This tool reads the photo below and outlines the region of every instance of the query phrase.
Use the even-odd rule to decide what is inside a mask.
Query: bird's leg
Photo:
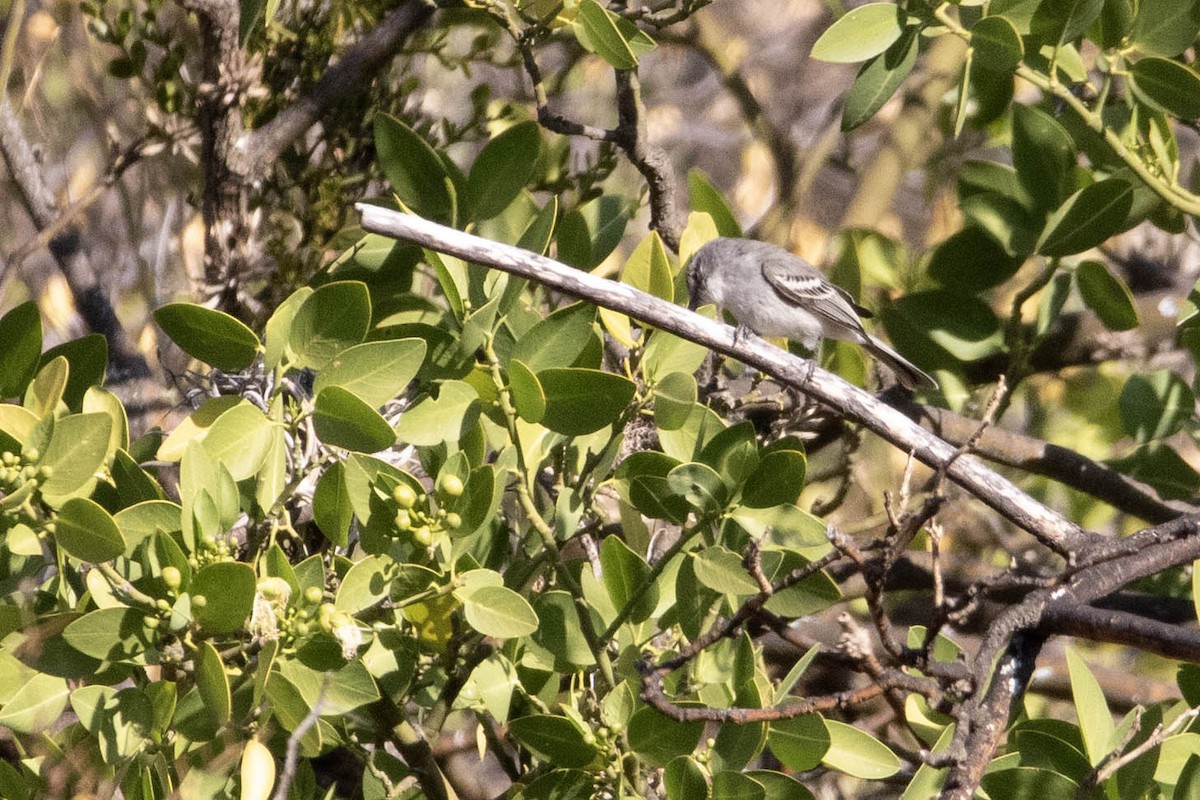
[[[744,343],[749,341],[753,335],[753,330],[746,325],[740,323],[735,327],[734,340],[734,345],[739,346]]]

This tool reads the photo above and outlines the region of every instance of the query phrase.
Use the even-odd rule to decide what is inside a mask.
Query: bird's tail
[[[901,385],[913,390],[920,389],[938,389],[939,385],[930,375],[914,365],[882,341],[868,334],[866,346],[878,360],[883,362],[896,376]]]

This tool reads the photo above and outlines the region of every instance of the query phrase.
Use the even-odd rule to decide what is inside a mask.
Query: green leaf
[[[338,546],[345,546],[348,542],[349,529],[353,513],[344,479],[345,467],[342,462],[335,462],[324,471],[318,480],[313,496],[312,505],[314,521],[330,542]]]
[[[50,442],[40,462],[41,466],[52,468],[51,476],[41,485],[43,495],[49,499],[64,498],[84,488],[104,465],[108,457],[113,424],[110,416],[103,413],[69,415],[57,420]]]
[[[1097,766],[1104,757],[1110,753],[1116,743],[1113,741],[1115,728],[1104,693],[1095,677],[1074,648],[1067,648],[1066,655],[1072,690],[1072,695],[1081,732],[1091,766]]]
[[[569,367],[574,364],[594,337],[595,306],[580,302],[558,309],[536,324],[518,340],[512,352],[512,358],[517,359],[535,373],[552,367]]]
[[[67,383],[63,391],[62,399],[70,409],[75,410],[79,408],[83,397],[89,387],[102,384],[105,377],[108,360],[108,343],[102,334],[90,334],[79,338],[69,340],[48,350],[41,356],[40,365],[44,365],[60,356],[65,357],[70,366]]]
[[[971,41],[974,63],[996,72],[1009,73],[1016,69],[1024,55],[1024,45],[1016,28],[1009,20],[1001,16],[988,16],[978,21],[971,30]]]
[[[580,0],[578,14],[573,24],[577,39],[585,49],[599,56],[616,69],[634,69],[637,65],[637,58],[617,24],[618,17],[592,0]]]
[[[1076,161],[1075,146],[1068,132],[1051,116],[1038,108],[1018,104],[1013,108],[1012,127],[1012,156],[1018,179],[1026,190],[1036,201],[1041,208],[1050,209],[1058,207],[1072,189],[1073,171]]]
[[[294,365],[299,368],[308,367],[321,370],[334,358],[364,340],[371,321],[371,305],[367,285],[356,281],[340,281],[326,284],[315,290],[298,308],[292,321],[288,345],[296,357]]]
[[[368,556],[354,563],[340,583],[335,601],[336,609],[356,614],[379,603],[391,594],[392,580],[388,577],[389,567],[395,562],[390,557],[378,556]]]
[[[36,303],[28,301],[12,309],[0,319],[0,340],[4,345],[0,352],[0,399],[21,396],[37,371],[43,341],[41,319]]]
[[[1040,800],[1072,800],[1079,796],[1079,787],[1075,782],[1063,775],[1046,770],[1020,766],[1008,769],[997,770],[984,775],[981,780],[981,786],[992,800],[1026,800],[1033,798]]]
[[[570,593],[560,590],[550,590],[534,597],[533,603],[539,622],[538,630],[533,634],[534,640],[545,649],[551,652],[563,668],[592,666],[596,661],[580,628],[578,611]]]
[[[919,51],[919,40],[918,29],[914,27],[905,30],[904,34],[883,52],[864,63],[845,98],[840,128],[844,132],[853,130],[872,118],[894,94],[911,72]]]
[[[932,290],[907,294],[880,314],[892,342],[904,353],[926,355],[922,363],[926,367],[939,364],[949,367],[957,366],[956,361],[973,361],[996,353],[1001,345],[999,320],[989,306],[977,298],[946,290]],[[956,308],[954,316],[945,314],[946,308]]]
[[[752,778],[739,772],[729,770],[725,770],[715,774],[713,778],[711,796],[712,800],[764,800],[766,796],[766,791],[764,786]]]
[[[575,722],[565,716],[537,714],[509,720],[509,731],[521,744],[538,756],[557,766],[572,768],[580,768],[589,765],[598,754],[597,748],[585,740],[583,733]]]
[[[499,638],[517,638],[531,634],[538,629],[538,618],[533,609],[521,595],[503,586],[484,586],[470,593],[463,602],[466,620],[471,627],[484,635]]]
[[[742,238],[743,232],[734,213],[721,194],[712,183],[706,173],[696,167],[688,171],[688,184],[691,207],[695,211],[707,213],[711,217],[721,237]]]
[[[476,220],[484,220],[497,216],[513,202],[532,177],[536,167],[540,142],[540,135],[537,123],[529,121],[514,125],[490,140],[480,152],[470,170],[466,188],[466,202]]]
[[[617,536],[608,536],[603,540],[600,550],[600,561],[605,589],[614,607],[618,609],[629,608],[627,619],[636,624],[648,619],[658,604],[658,590],[655,584],[645,585],[651,571],[648,563]]]
[[[456,442],[475,426],[479,413],[479,396],[474,388],[464,382],[451,380],[440,383],[438,397],[428,396],[402,414],[395,430],[399,441],[419,446],[437,445],[447,441]]]
[[[305,720],[311,710],[311,706],[292,682],[279,672],[273,672],[268,678],[265,691],[267,702],[275,718],[286,732],[295,732]],[[309,727],[307,731],[300,739],[300,753],[309,758],[315,757],[320,753],[322,745],[321,725],[317,724]]]
[[[1139,50],[1149,55],[1171,58],[1177,56],[1193,44],[1200,29],[1200,4],[1192,0],[1141,0],[1137,5],[1137,13],[1132,32],[1132,42]]]
[[[621,280],[634,288],[670,302],[674,301],[674,284],[669,259],[661,239],[656,231],[653,231],[637,245],[622,269]]]
[[[679,756],[669,762],[663,772],[663,782],[668,800],[692,800],[696,798],[704,798],[708,796],[709,787],[704,771],[693,756]]]
[[[403,122],[388,114],[377,113],[374,122],[375,147],[380,165],[395,194],[405,206],[420,215],[444,223],[452,223],[456,212],[456,200],[454,186],[438,153],[418,134]]]
[[[970,225],[955,233],[936,247],[928,264],[927,273],[943,286],[964,294],[976,294],[1005,282],[1016,273],[1024,259],[1019,256],[1010,255],[996,239],[980,228]]]
[[[1055,47],[1077,39],[1100,15],[1105,0],[1042,0],[1034,14],[1031,21],[1031,31],[1035,37]]]
[[[1176,61],[1154,57],[1149,57],[1139,60],[1129,68],[1130,87],[1138,98],[1155,108],[1181,119],[1192,120],[1200,118],[1200,77],[1191,69]]]
[[[1148,375],[1134,375],[1128,379],[1118,401],[1123,429],[1140,443],[1164,439],[1179,431],[1195,414],[1195,397],[1188,385],[1178,376],[1168,370],[1159,370]]]
[[[154,313],[155,321],[172,340],[189,355],[216,368],[230,372],[240,371],[250,366],[259,350],[259,340],[253,331],[241,322],[224,312],[189,303],[172,303],[157,309]]]
[[[704,515],[720,511],[728,501],[729,491],[721,477],[717,472],[706,464],[696,463],[685,463],[671,470],[667,476],[667,484],[673,493],[684,498],[689,505]]]
[[[613,194],[605,194],[564,215],[560,222],[556,233],[559,260],[582,269],[590,269],[601,263],[619,244],[625,229],[636,208],[629,199]]]
[[[205,707],[215,716],[218,725],[223,726],[230,721],[232,708],[231,688],[220,656],[211,642],[205,641],[199,643],[195,657],[195,676],[197,688],[204,702]]]
[[[206,601],[201,608],[192,602],[195,619],[207,633],[226,634],[242,631],[252,612],[256,587],[256,578],[253,568],[247,564],[239,562],[216,562],[201,567],[194,576],[189,589],[194,599],[198,596],[204,596]]]
[[[1170,446],[1159,443],[1151,443],[1122,458],[1109,461],[1109,465],[1126,475],[1149,485],[1164,498],[1181,500],[1193,497],[1200,488],[1200,474],[1194,469]]]
[[[257,474],[270,450],[277,428],[260,409],[248,401],[242,400],[231,408],[223,412],[210,427],[201,444],[210,457],[227,468],[234,481],[241,481]]]
[[[180,531],[181,527],[180,513],[181,509],[179,505],[163,500],[147,500],[121,510],[113,517],[126,543],[125,556],[131,556],[135,548],[143,541],[159,533],[170,534]]]
[[[69,362],[64,356],[58,356],[42,363],[34,379],[26,388],[23,405],[40,418],[44,418],[55,415],[59,404],[63,399],[69,376]]]
[[[1101,262],[1088,260],[1079,264],[1075,272],[1075,277],[1085,304],[1097,315],[1107,329],[1117,331],[1130,330],[1138,326],[1138,317],[1131,292],[1122,280],[1113,274]]]
[[[145,615],[140,610],[124,607],[115,607],[90,612],[70,623],[63,631],[63,638],[74,649],[97,660],[117,662],[132,660],[150,647],[147,630],[144,625]]]
[[[374,453],[392,446],[396,440],[396,433],[379,413],[353,394],[337,385],[332,385],[324,388],[316,397],[313,418],[313,424],[319,439],[325,444],[366,453]]]
[[[866,732],[847,724],[826,719],[824,723],[829,733],[830,741],[829,747],[822,758],[822,762],[829,767],[863,779],[878,780],[894,775],[901,767],[900,759],[885,745]]]
[[[555,432],[576,436],[594,432],[616,421],[626,409],[633,398],[636,386],[625,377],[597,370],[572,368],[555,368],[541,371],[536,375],[545,392],[547,405],[541,424]]]
[[[742,504],[752,508],[767,508],[796,502],[803,487],[806,471],[806,458],[804,453],[796,450],[779,449],[769,451],[763,454],[755,470],[746,481],[742,491]]]
[[[659,766],[668,764],[676,757],[691,754],[695,749],[704,730],[704,722],[680,722],[670,718],[650,706],[643,706],[633,713],[627,728],[628,747],[651,764]]]
[[[63,678],[40,673],[31,676],[4,704],[0,712],[0,726],[16,733],[34,735],[43,733],[59,722],[61,715],[67,704],[69,693],[67,682]]]
[[[698,396],[697,384],[692,374],[680,372],[671,372],[662,377],[653,388],[655,425],[662,430],[677,430],[685,425]]]
[[[303,654],[298,658],[281,659],[278,669],[300,693],[307,704],[313,708],[319,701],[321,716],[336,716],[343,715],[379,699],[380,695],[374,680],[360,660],[355,660],[333,668],[327,666],[321,669],[312,668],[304,664]]]
[[[265,325],[264,338],[264,364],[269,369],[273,369],[283,363],[285,357],[290,358],[286,350],[290,338],[291,328],[296,312],[314,291],[311,287],[301,287],[286,298],[273,312]],[[391,239],[388,244],[395,244]]]
[[[361,343],[348,348],[330,360],[317,376],[312,390],[315,396],[328,386],[337,386],[353,394],[372,408],[378,408],[401,392],[416,375],[424,359],[427,347],[423,340],[416,338],[405,338]]]
[[[527,422],[536,423],[542,421],[546,408],[546,396],[537,377],[523,362],[516,358],[511,358],[508,367],[509,387],[512,394],[513,404],[518,415]]]
[[[95,563],[105,562],[123,556],[126,545],[120,529],[112,517],[103,507],[89,499],[76,497],[66,501],[60,509],[55,520],[55,540],[62,549],[72,556],[84,562]]]
[[[693,568],[696,576],[701,584],[719,593],[742,596],[757,595],[760,591],[760,587],[743,566],[742,557],[720,545],[704,549],[693,555]]]
[[[818,766],[829,749],[831,741],[830,733],[820,715],[816,714],[806,714],[770,723],[767,742],[772,752],[784,766],[793,771],[803,772],[813,769]]]
[[[813,46],[811,57],[818,60],[836,63],[851,63],[865,60],[884,52],[903,34],[898,7],[892,3],[869,3],[852,9],[842,16],[822,34]]]
[[[1049,219],[1037,245],[1037,252],[1049,256],[1064,256],[1082,252],[1099,245],[1121,230],[1132,204],[1133,190],[1129,183],[1120,179],[1106,179],[1090,185],[1073,194]]]
[[[767,800],[814,800],[812,793],[797,780],[779,771],[762,769],[748,770],[744,773],[755,780],[765,788]]]

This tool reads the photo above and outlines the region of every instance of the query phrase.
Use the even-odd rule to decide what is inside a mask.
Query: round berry
[[[182,575],[179,569],[174,566],[165,566],[162,571],[162,580],[169,590],[175,591],[180,587],[182,580]]]
[[[399,483],[393,491],[393,499],[401,509],[409,509],[417,502],[417,495],[413,488],[405,483]]]
[[[440,488],[443,493],[450,497],[458,497],[462,495],[465,488],[463,481],[457,475],[445,475],[440,482]]]

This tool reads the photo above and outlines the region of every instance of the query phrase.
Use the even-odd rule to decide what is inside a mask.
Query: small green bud
[[[180,587],[182,580],[182,575],[179,569],[174,566],[165,566],[162,571],[162,580],[169,590],[175,591]]]
[[[445,526],[450,530],[458,530],[462,524],[461,516],[455,512],[449,512],[445,518]]]
[[[198,594],[192,596],[191,600],[192,608],[201,609],[207,606],[207,597],[204,595]]]
[[[427,525],[423,525],[413,531],[413,538],[416,543],[423,547],[428,547],[432,542],[432,533],[431,528]]]
[[[450,474],[443,477],[440,482],[440,488],[443,493],[450,497],[458,497],[462,495],[465,488],[462,480],[458,476]]]
[[[26,462],[35,462],[39,460],[41,455],[40,451],[36,448],[28,448],[22,451],[22,456]]]
[[[399,483],[393,491],[393,499],[401,509],[409,509],[417,502],[417,495],[411,486],[405,483]]]
[[[155,604],[157,608],[161,611],[167,612],[171,610],[171,606],[170,602],[165,599],[160,598],[157,599]]]
[[[403,510],[401,510],[396,513],[395,520],[395,525],[398,530],[403,531],[410,530],[412,522],[410,512]]]
[[[316,586],[310,586],[305,589],[304,597],[307,603],[314,605],[320,602],[323,596],[323,592],[321,588]]]

